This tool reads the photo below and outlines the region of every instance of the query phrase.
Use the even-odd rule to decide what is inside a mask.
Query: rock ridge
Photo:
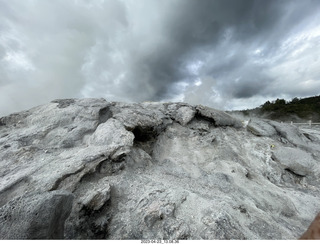
[[[44,105],[0,118],[0,214],[0,239],[296,239],[304,232],[313,218],[319,210],[320,132],[316,130],[303,130],[291,125],[282,124],[270,120],[252,119],[247,123],[225,112],[201,105],[194,106],[184,103],[163,103],[155,102],[133,103],[109,102],[103,99],[58,99]]]

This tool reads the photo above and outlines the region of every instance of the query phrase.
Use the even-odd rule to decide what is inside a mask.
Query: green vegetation
[[[268,101],[266,102],[258,108],[250,110],[240,111],[245,115],[250,115],[255,114],[256,116],[270,119],[275,120],[281,120],[283,121],[290,120],[295,122],[303,120],[307,120],[320,121],[320,96],[313,96],[315,97],[301,98],[293,98],[290,102],[283,99],[278,99],[274,101]]]

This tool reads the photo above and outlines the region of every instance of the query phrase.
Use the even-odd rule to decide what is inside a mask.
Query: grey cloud
[[[98,36],[104,36],[106,41],[110,40],[116,27],[125,24],[125,12],[118,1],[106,2],[92,8],[87,6],[85,1],[13,1],[7,2],[1,2],[3,19],[5,24],[1,26],[2,39],[6,40],[7,45],[1,47],[6,50],[1,58],[4,64],[0,69],[0,73],[6,73],[0,78],[1,112],[6,113],[43,103],[56,98],[69,97],[77,97],[86,83],[81,70],[85,62],[88,50],[94,45]],[[7,56],[21,54],[19,58],[26,57],[25,63],[29,62],[35,68],[29,71],[22,65],[18,66],[19,60],[8,59]],[[13,69],[7,68],[11,66],[17,66]]]
[[[69,97],[104,97],[110,100],[132,101],[181,99],[185,101],[206,103],[206,105],[223,107],[223,99],[238,101],[261,101],[263,97],[275,97],[282,94],[298,96],[300,87],[303,96],[318,88],[319,74],[318,68],[320,60],[316,60],[315,51],[319,46],[319,35],[297,39],[298,34],[310,36],[306,31],[315,29],[320,23],[319,11],[320,1],[308,1],[290,0],[286,1],[268,0],[168,0],[158,1],[112,0],[90,1],[80,0],[68,1],[30,0],[20,1],[16,0],[6,1],[0,0],[0,52],[1,58],[0,77],[0,114],[7,113],[39,104],[56,98]],[[203,80],[201,85],[194,85],[197,80]],[[301,49],[300,53],[293,54]]]
[[[261,94],[264,90],[268,84],[268,82],[259,78],[259,81],[257,76],[256,80],[246,80],[240,84],[237,84],[234,89],[233,96],[233,97],[238,98],[249,98],[253,96]]]

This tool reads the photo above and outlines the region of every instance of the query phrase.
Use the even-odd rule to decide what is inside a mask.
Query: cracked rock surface
[[[148,102],[136,104],[109,102],[103,99],[61,99],[32,109],[0,118],[0,239],[296,239],[305,231],[320,208],[320,132],[312,129],[303,130],[296,127],[267,120],[252,119],[247,125],[238,119],[224,112],[200,105],[194,106],[183,103],[156,103]]]

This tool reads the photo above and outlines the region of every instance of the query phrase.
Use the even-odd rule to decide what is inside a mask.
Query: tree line
[[[302,98],[295,97],[291,101],[287,101],[279,98],[273,101],[268,101],[259,107],[255,109],[242,111],[243,113],[248,115],[253,112],[257,115],[266,118],[276,120],[282,120],[291,119],[297,116],[301,119],[306,120],[320,120],[320,96],[312,96],[314,97]]]

